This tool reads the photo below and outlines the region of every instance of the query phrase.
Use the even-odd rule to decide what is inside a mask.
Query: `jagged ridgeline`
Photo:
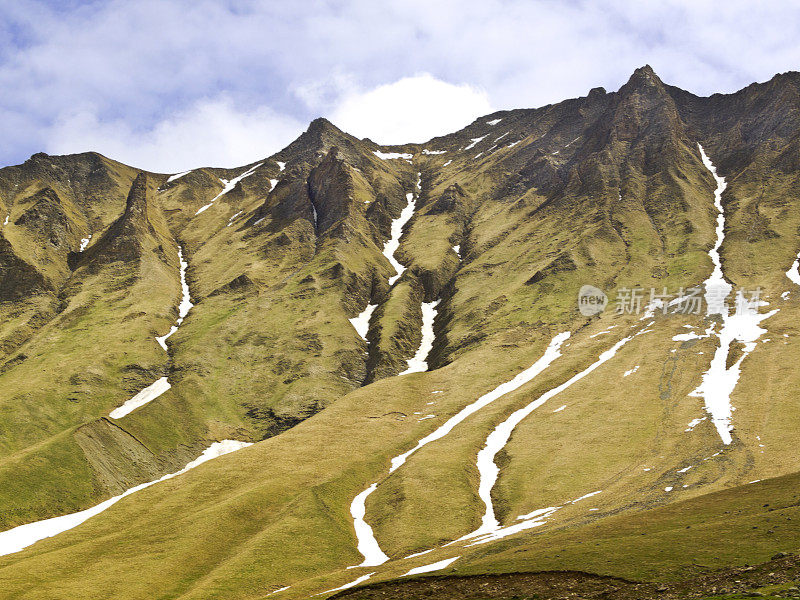
[[[403,576],[430,572],[465,575],[568,569],[638,580],[670,581],[696,574],[693,563],[713,568],[767,560],[779,550],[800,549],[800,537],[783,521],[796,513],[798,351],[800,219],[800,75],[790,72],[732,94],[701,97],[665,84],[645,66],[615,93],[596,87],[586,96],[535,109],[500,111],[428,143],[388,147],[353,137],[322,118],[278,154],[234,169],[202,168],[171,175],[144,172],[94,153],[66,156],[37,155],[0,173],[0,597],[49,598],[305,598],[324,591],[353,597],[462,597],[409,584]],[[701,300],[715,281],[725,288],[730,311],[684,310],[691,288]],[[578,292],[586,284],[606,292],[607,310],[588,317],[579,311]],[[732,310],[737,290],[760,297],[737,317]],[[466,577],[452,581],[466,599],[486,581]],[[641,290],[641,300],[614,310],[621,290]],[[523,594],[516,579],[496,589]]]

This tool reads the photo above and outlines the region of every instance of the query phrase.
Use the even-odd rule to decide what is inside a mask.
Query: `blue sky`
[[[730,92],[783,71],[800,69],[800,4],[765,1],[570,1],[540,0],[422,1],[339,0],[319,1],[212,0],[66,1],[0,0],[0,165],[20,163],[33,152],[68,153],[93,149],[144,169],[172,172],[203,165],[237,166],[270,154],[298,135],[315,116],[326,116],[345,130],[383,142],[421,141],[457,128],[492,110],[537,106],[584,94],[593,86],[617,89],[636,67],[649,62],[664,81],[700,94]]]

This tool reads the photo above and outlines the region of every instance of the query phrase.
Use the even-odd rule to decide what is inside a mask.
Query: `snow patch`
[[[166,183],[170,183],[192,172],[192,170],[188,170],[183,172],[172,175],[167,179]]]
[[[724,239],[724,212],[721,202],[721,196],[726,187],[725,179],[720,177],[702,147],[698,143],[703,163],[711,173],[716,183],[714,203],[718,211],[717,226],[717,241],[709,254],[714,264],[714,270],[704,284],[708,315],[720,314],[722,318],[722,326],[718,333],[711,326],[706,333],[715,335],[720,341],[708,370],[702,375],[702,384],[688,395],[703,398],[706,410],[710,416],[723,443],[728,446],[732,440],[732,429],[731,418],[733,409],[730,397],[739,380],[742,362],[755,348],[757,339],[767,331],[759,326],[760,322],[776,314],[778,309],[765,313],[758,313],[758,307],[766,303],[747,301],[741,291],[736,294],[735,314],[729,315],[726,300],[733,287],[725,280],[718,251]],[[734,365],[727,366],[732,344],[737,341],[744,345],[742,353]]]
[[[79,248],[79,252],[82,253],[86,248],[90,242],[92,238],[92,234],[88,234],[90,235],[86,238],[81,239],[80,247]]]
[[[438,151],[423,149],[421,154],[428,155],[439,155],[444,154],[448,151],[444,150],[440,150]]]
[[[794,283],[800,286],[800,253],[793,263],[790,268],[786,273],[787,277]]]
[[[381,549],[375,537],[372,529],[365,519],[366,510],[365,506],[366,500],[370,494],[374,492],[378,485],[376,481],[355,497],[351,504],[350,510],[358,543],[357,548],[364,558],[359,567],[376,566],[381,565],[390,559]]]
[[[436,308],[439,303],[439,300],[428,303],[422,303],[421,307],[422,313],[421,343],[414,357],[408,360],[408,368],[398,375],[403,375],[418,372],[423,372],[428,370],[427,358],[435,340],[434,327],[434,321],[437,314]]]
[[[552,411],[553,413],[557,413],[562,411],[568,406],[566,405],[562,405],[562,406]]]
[[[190,295],[190,292],[186,278],[186,273],[188,268],[188,264],[184,259],[181,245],[178,247],[178,254],[180,270],[180,280],[182,292],[182,297],[178,307],[179,316],[175,324],[171,327],[169,332],[163,336],[156,337],[156,340],[165,351],[168,351],[166,340],[177,331],[179,325],[181,325],[185,317],[193,306]]]
[[[628,370],[623,373],[623,377],[626,377],[633,374],[637,372],[639,368],[639,365],[635,365],[632,369]]]
[[[389,286],[393,285],[400,277],[406,268],[396,260],[394,255],[399,247],[403,229],[408,222],[412,217],[414,213],[416,202],[416,197],[414,193],[406,193],[407,204],[398,218],[393,220],[391,226],[391,237],[384,245],[383,254],[389,261],[395,269],[396,275],[389,278]],[[418,176],[417,188],[419,189],[420,185],[421,173]]]
[[[367,335],[369,327],[369,321],[377,305],[378,304],[368,304],[366,308],[360,314],[353,318],[349,319],[349,320],[360,337],[365,341],[367,341]]]
[[[239,211],[232,216],[230,217],[228,222],[227,227],[230,227],[235,219],[240,215],[241,215],[243,211]]]
[[[285,586],[268,593],[267,596],[270,596],[286,590],[290,589],[291,586]]]
[[[375,149],[374,153],[377,157],[383,160],[399,159],[410,160],[413,158],[413,155],[409,153],[404,153],[390,152],[386,153],[376,150]]]
[[[690,432],[699,424],[707,419],[707,417],[700,417],[702,418],[698,418],[694,419],[688,423],[687,427],[684,432]]]
[[[422,566],[413,568],[403,575],[401,576],[410,576],[430,572],[437,571],[445,568],[460,558],[460,555],[452,558],[442,560],[437,562]]]
[[[109,415],[111,418],[120,419],[136,409],[148,403],[157,398],[169,389],[171,386],[166,377],[161,377],[152,384],[142,390],[126,402],[121,406],[113,410]]]
[[[499,119],[494,119],[486,122],[487,125],[493,126],[497,124],[502,121],[502,118],[497,118]]]
[[[200,214],[209,208],[220,198],[235,188],[238,183],[255,172],[263,163],[259,163],[244,173],[230,180],[219,178],[223,185],[223,190],[206,205],[200,208],[195,214],[195,216]]]
[[[474,147],[484,139],[486,138],[488,134],[481,137],[475,138],[471,138],[471,143],[462,149],[464,150],[468,150],[473,148]]]
[[[367,580],[375,574],[375,572],[373,572],[362,576],[353,581],[342,586],[321,592],[314,595],[320,595],[343,590],[349,589]]]
[[[409,559],[424,555],[429,553],[433,551],[435,549],[433,548],[426,550],[409,555],[403,558],[405,559]]]
[[[673,336],[672,341],[689,341],[695,339],[702,339],[706,336],[701,336],[695,332],[690,332]]]

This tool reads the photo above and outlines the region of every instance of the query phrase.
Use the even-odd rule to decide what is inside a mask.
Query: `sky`
[[[535,107],[586,94],[591,87],[619,88],[639,65],[650,64],[664,81],[701,95],[733,91],[781,72],[800,69],[800,3],[763,0],[692,1],[466,0],[118,0],[0,0],[0,165],[18,164],[38,151],[61,154],[93,150],[137,167],[168,174],[200,166],[239,166],[273,154],[301,133],[312,119],[322,115],[347,132],[385,144],[422,141],[455,130],[494,110]]]

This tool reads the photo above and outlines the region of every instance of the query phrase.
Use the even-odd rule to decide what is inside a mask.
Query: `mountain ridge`
[[[702,546],[703,537],[680,536],[673,507],[682,502],[705,508],[722,493],[740,536],[754,523],[779,534],[733,550],[713,545],[720,569],[800,547],[800,542],[749,499],[748,482],[763,478],[789,512],[796,472],[794,407],[797,291],[790,271],[800,248],[799,73],[791,72],[730,94],[699,97],[669,85],[644,65],[615,93],[595,87],[585,96],[542,107],[495,112],[425,144],[383,145],[353,137],[321,117],[294,141],[270,157],[231,169],[203,167],[175,176],[141,171],[93,153],[56,157],[38,154],[22,165],[0,169],[0,231],[0,482],[0,537],[13,527],[83,510],[134,487],[178,471],[212,445],[235,439],[255,445],[132,495],[81,526],[0,558],[0,580],[9,594],[43,598],[55,588],[84,597],[259,598],[283,588],[282,598],[308,597],[370,575],[370,582],[399,580],[412,567],[450,561],[442,573],[473,575],[515,567],[529,573],[558,563],[539,543],[568,548],[568,568],[615,576],[654,578],[652,569],[633,560],[636,537],[622,522],[658,519],[653,535]],[[660,310],[655,293],[677,301],[711,276],[717,244],[724,278],[741,291],[758,290],[773,313],[754,342],[731,340],[724,367],[739,366],[727,401],[733,406],[731,444],[722,442],[697,391],[722,343],[720,315]],[[484,509],[476,457],[498,425],[556,389],[558,395],[522,420],[493,459],[499,472],[490,494],[503,538],[470,545],[458,539],[479,527]],[[546,355],[551,339],[570,333],[551,366],[479,409],[417,451],[396,471],[389,465],[485,395],[502,388]],[[361,515],[388,562],[353,572],[363,546],[353,500],[373,483]],[[689,569],[687,556],[647,547],[647,556],[674,581]],[[607,310],[589,317],[578,312],[578,291],[588,283],[609,294]],[[170,385],[118,420],[110,412],[164,378]],[[720,231],[714,180],[698,144],[728,183],[719,200],[725,225]],[[625,290],[640,289],[638,310],[614,310]],[[619,563],[603,565],[590,546],[598,530],[605,550]],[[718,515],[706,534],[725,536]],[[424,371],[414,369],[427,342]],[[176,506],[189,507],[174,527]],[[552,508],[539,522],[528,516]]]

